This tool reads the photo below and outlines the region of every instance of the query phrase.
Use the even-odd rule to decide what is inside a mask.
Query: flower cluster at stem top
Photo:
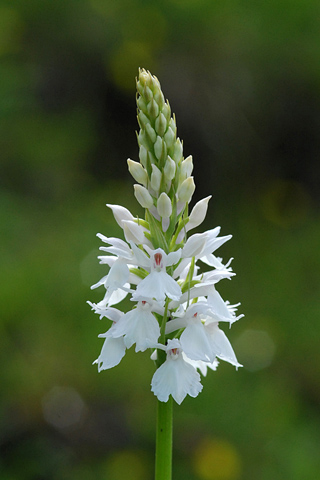
[[[104,244],[100,249],[104,254],[98,257],[101,263],[110,266],[108,274],[90,288],[105,287],[105,296],[98,304],[88,302],[96,314],[110,321],[109,330],[99,336],[105,339],[100,355],[95,361],[99,371],[111,368],[119,364],[127,349],[135,345],[135,352],[153,349],[152,357],[157,367],[151,382],[151,389],[160,401],[167,402],[170,394],[179,405],[187,395],[196,397],[202,389],[200,374],[206,375],[208,369],[215,370],[218,365],[218,359],[226,361],[238,368],[239,364],[228,338],[218,324],[226,321],[230,326],[243,315],[235,315],[239,304],[233,305],[224,301],[216,289],[216,284],[221,280],[235,275],[230,266],[231,260],[226,264],[214,252],[232,236],[219,237],[220,227],[188,236],[189,231],[199,226],[205,219],[210,196],[197,202],[189,214],[188,207],[195,189],[192,173],[193,163],[191,155],[184,160],[182,143],[176,135],[176,123],[168,102],[164,100],[159,80],[141,68],[137,82],[137,102],[140,131],[138,137],[140,162],[128,161],[128,167],[131,174],[138,183],[134,185],[135,197],[145,210],[145,219],[134,217],[129,210],[119,205],[107,205],[112,211],[116,221],[123,230],[124,239],[97,235]],[[114,307],[129,295],[133,308],[125,313]],[[200,264],[206,264],[206,271],[201,273]]]

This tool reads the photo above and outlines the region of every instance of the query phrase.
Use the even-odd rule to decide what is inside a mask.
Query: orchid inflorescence
[[[104,287],[106,292],[103,300],[96,304],[88,301],[95,313],[110,320],[110,329],[98,336],[105,339],[100,355],[95,361],[99,371],[111,368],[119,364],[127,349],[134,345],[136,352],[153,349],[152,357],[157,367],[151,382],[151,389],[161,402],[167,402],[170,394],[179,405],[187,395],[196,397],[202,389],[199,372],[205,376],[208,369],[216,370],[219,359],[229,362],[237,368],[240,366],[230,343],[225,334],[219,327],[219,322],[227,322],[230,326],[243,315],[235,316],[239,304],[233,305],[224,301],[216,289],[216,284],[223,278],[231,279],[234,274],[230,265],[232,258],[225,264],[213,253],[223,244],[230,239],[231,235],[219,237],[220,227],[188,236],[189,231],[199,226],[205,219],[210,196],[198,201],[189,214],[188,207],[195,189],[194,181],[192,176],[193,164],[192,156],[183,157],[183,146],[177,135],[176,121],[168,102],[164,98],[158,79],[140,68],[137,83],[138,122],[140,127],[138,138],[140,163],[128,158],[128,169],[135,180],[134,191],[136,199],[145,210],[145,219],[135,217],[123,206],[106,204],[112,211],[116,221],[123,231],[124,239],[97,235],[106,246],[99,247],[105,254],[98,257],[101,263],[110,266],[108,274],[90,288]],[[126,313],[114,307],[129,295],[134,306]],[[200,272],[199,262],[211,268],[203,273]]]

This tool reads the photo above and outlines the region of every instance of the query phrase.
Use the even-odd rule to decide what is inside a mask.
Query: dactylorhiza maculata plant
[[[139,131],[138,138],[140,163],[128,158],[129,171],[136,182],[134,192],[136,199],[145,210],[145,218],[139,218],[122,206],[106,204],[112,211],[116,221],[123,231],[123,238],[107,237],[99,232],[98,236],[105,245],[99,248],[104,254],[98,257],[101,263],[110,267],[108,273],[91,288],[104,287],[105,293],[103,300],[96,304],[88,302],[96,314],[107,319],[107,331],[99,336],[105,339],[100,355],[95,361],[99,372],[118,365],[128,349],[135,345],[135,352],[142,352],[151,348],[150,358],[155,362],[156,369],[151,382],[151,390],[159,400],[156,479],[171,479],[170,441],[172,423],[170,410],[172,399],[180,405],[186,396],[196,397],[202,390],[200,373],[205,376],[208,368],[216,371],[219,359],[228,362],[237,368],[241,366],[226,335],[219,325],[224,322],[231,325],[241,317],[236,315],[238,304],[233,305],[223,300],[216,288],[218,282],[223,279],[230,279],[234,274],[230,265],[231,259],[225,264],[215,253],[218,248],[230,239],[231,235],[219,237],[220,226],[201,233],[188,234],[205,220],[210,196],[197,202],[189,214],[189,204],[195,190],[192,155],[184,159],[182,143],[178,137],[175,117],[163,95],[158,78],[141,68],[137,81],[137,99]],[[133,306],[126,312],[114,307],[128,296]],[[161,435],[167,436],[161,445]],[[205,271],[200,271],[204,263]]]

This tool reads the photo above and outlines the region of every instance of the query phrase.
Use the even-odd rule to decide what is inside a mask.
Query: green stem
[[[155,480],[172,480],[172,423],[173,401],[170,395],[168,402],[162,402],[158,401],[157,421],[156,444],[155,473]]]

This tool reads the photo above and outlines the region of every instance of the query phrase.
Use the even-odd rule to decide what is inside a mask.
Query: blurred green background
[[[97,358],[103,341],[96,336],[106,330],[108,323],[92,313],[85,300],[100,301],[103,291],[88,288],[107,272],[96,259],[100,242],[95,236],[97,231],[109,236],[122,235],[105,203],[123,204],[136,214],[141,213],[133,197],[132,180],[127,171],[126,158],[138,159],[136,136],[135,77],[140,66],[156,74],[177,118],[178,134],[184,141],[184,155],[194,154],[196,190],[192,203],[213,194],[204,230],[221,224],[223,236],[232,232],[234,238],[218,251],[225,261],[232,256],[237,277],[218,286],[222,296],[234,303],[241,301],[240,313],[247,315],[227,333],[244,368],[237,372],[226,362],[203,380],[204,390],[196,400],[188,398],[174,410],[174,480],[318,480],[320,468],[320,317],[320,220],[319,216],[320,148],[320,3],[316,0],[239,1],[235,0],[56,0],[0,1],[0,196],[1,320],[0,479],[5,480],[150,480],[153,475],[156,400],[149,388],[154,368],[147,352],[135,354],[130,350],[117,368],[99,374],[91,362]]]

